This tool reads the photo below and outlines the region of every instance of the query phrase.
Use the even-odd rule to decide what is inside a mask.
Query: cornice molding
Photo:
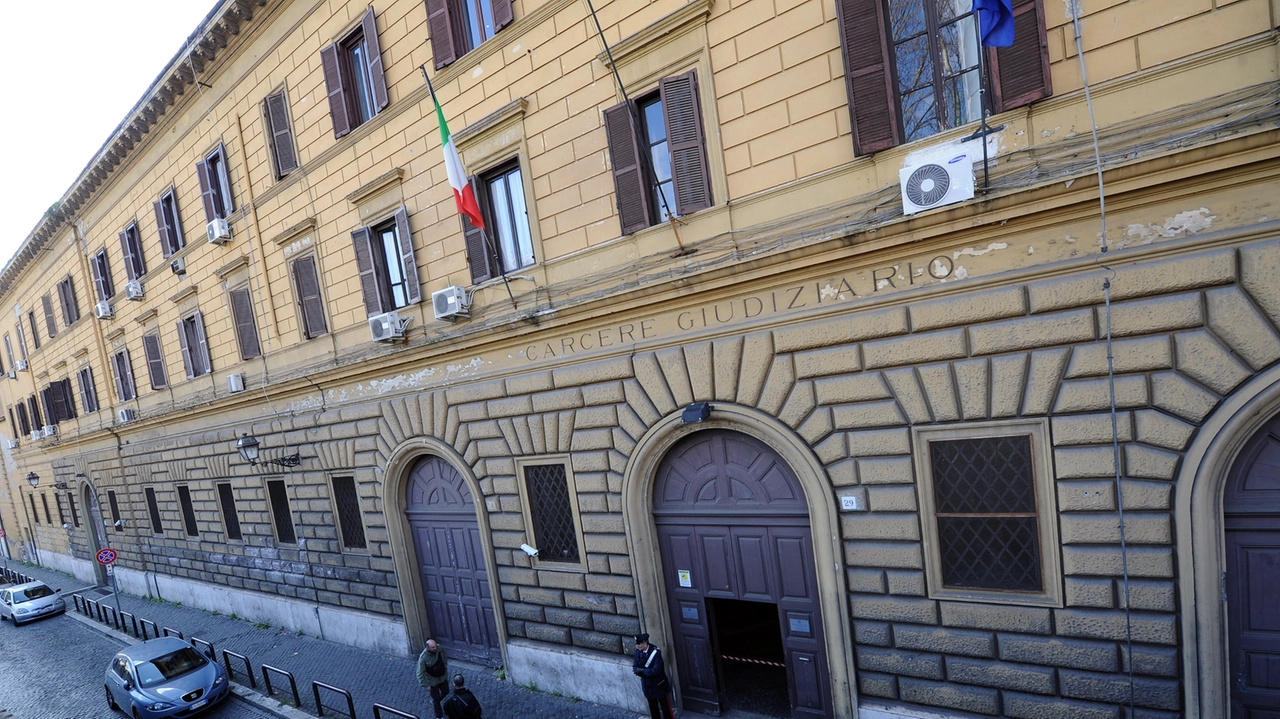
[[[225,280],[228,275],[241,268],[249,265],[249,257],[246,255],[241,255],[214,271],[219,280]],[[193,284],[192,291],[193,293],[196,287]]]
[[[479,120],[451,134],[456,146],[461,148],[475,141],[492,129],[500,127],[518,118],[522,118],[527,109],[528,103],[524,97],[519,97]]]
[[[695,0],[690,3],[669,14],[630,36],[609,47],[615,62],[620,62],[628,56],[641,49],[652,49],[651,46],[656,40],[681,28],[685,25],[700,20],[705,21],[711,10],[711,0]],[[595,58],[606,67],[610,67],[609,54],[602,50]]]
[[[135,317],[134,321],[139,324],[143,324],[158,315],[158,310],[153,307],[146,310]]]
[[[303,235],[315,230],[317,226],[317,222],[315,217],[307,217],[273,237],[270,241],[279,246],[283,246]]]
[[[346,195],[346,200],[353,205],[358,205],[380,192],[394,185],[402,183],[405,172],[403,168],[396,167],[390,170]]]
[[[198,289],[197,285],[191,283],[188,287],[181,289],[169,298],[170,303],[178,303],[187,298],[195,295]]]

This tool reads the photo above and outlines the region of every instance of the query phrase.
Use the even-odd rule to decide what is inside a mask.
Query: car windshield
[[[23,591],[13,591],[12,600],[14,604],[41,598],[54,594],[54,590],[44,585],[40,585],[35,587],[31,587]]]
[[[206,659],[191,647],[186,647],[177,651],[140,664],[136,667],[140,686],[149,687],[177,677],[200,668],[206,663]]]

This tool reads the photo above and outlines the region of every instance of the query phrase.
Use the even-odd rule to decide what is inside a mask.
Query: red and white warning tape
[[[768,661],[756,659],[737,657],[726,655],[722,655],[722,659],[733,661],[748,663],[781,668],[785,668],[787,666],[782,663]]]

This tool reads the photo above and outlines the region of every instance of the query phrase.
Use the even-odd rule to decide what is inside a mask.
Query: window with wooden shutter
[[[49,338],[54,338],[57,334],[56,320],[50,295],[47,294],[42,296],[41,301],[45,317],[47,333]]]
[[[338,41],[322,49],[321,62],[325,80],[335,138],[341,138],[354,128],[370,120],[389,104],[389,96],[376,26],[376,18],[373,6],[369,6],[358,27]]]
[[[181,249],[185,244],[185,239],[181,226],[176,199],[175,191],[172,187],[165,192],[153,204],[163,256],[167,258]]]
[[[406,210],[402,207],[396,211],[394,217],[369,228],[360,228],[352,233],[355,256],[367,313],[371,316],[401,308],[420,301],[420,285]]]
[[[418,303],[421,298],[420,282],[411,232],[409,227],[407,210],[403,206],[395,211],[394,220],[403,274],[404,294],[404,304],[397,304],[397,307]]]
[[[108,262],[106,249],[102,249],[94,255],[91,261],[91,267],[93,275],[95,290],[99,302],[104,302],[110,299],[114,294],[114,287]]]
[[[488,40],[514,20],[512,0],[426,0],[427,15],[435,69],[443,68]]]
[[[492,278],[501,271],[497,263],[497,258],[485,228],[475,226],[465,214],[460,214],[464,231],[464,244],[473,284]],[[490,215],[486,193],[481,190],[484,182],[477,176],[473,176],[468,179],[470,185],[477,190],[476,195],[477,204],[480,208],[482,218],[488,218]],[[492,221],[486,220],[492,226]]]
[[[1015,40],[1012,46],[1005,48],[994,48],[990,55],[993,81],[994,111],[1001,112],[1023,106],[1051,95],[1052,90],[1044,11],[1041,0],[1014,0],[1013,5]]]
[[[165,388],[168,384],[163,354],[158,331],[151,333],[142,336],[145,359],[147,364],[151,387],[154,390]]]
[[[18,423],[22,435],[28,435],[32,430],[28,412],[24,403],[19,401],[16,407],[16,411]]]
[[[327,333],[327,323],[324,304],[314,254],[294,259],[291,265],[299,311],[301,329],[305,338],[310,339]]]
[[[692,71],[679,76],[662,79],[659,85],[663,108],[671,161],[671,171],[675,186],[676,212],[682,216],[710,207],[712,203],[709,169],[707,159],[696,73]]]
[[[487,226],[483,229],[475,227],[462,215],[467,254],[473,283],[533,265],[535,262],[522,174],[518,158],[470,179],[478,205]]]
[[[203,321],[201,313],[197,311],[192,315],[178,322],[177,327],[186,374],[188,379],[207,374],[211,371],[211,365]]]
[[[286,92],[282,89],[280,92],[270,95],[265,99],[263,105],[270,147],[274,163],[276,179],[280,179],[299,167],[295,150]]]
[[[83,367],[77,373],[77,377],[81,395],[81,403],[86,413],[91,413],[99,410],[97,394],[91,367]]]
[[[196,164],[196,172],[200,187],[206,222],[210,222],[219,218],[225,219],[233,212],[235,207],[229,174],[228,159],[224,145],[220,143],[216,148]]]
[[[10,335],[6,333],[4,336],[4,342],[6,353],[10,367],[14,367],[16,370],[16,365],[15,356],[12,348],[12,344],[10,339]],[[20,322],[19,327],[20,329]]]
[[[129,280],[136,280],[141,278],[146,272],[144,257],[140,242],[140,238],[136,222],[128,225],[119,235],[126,272]]]
[[[57,284],[57,290],[62,311],[65,323],[68,327],[78,320],[80,316],[78,305],[75,297],[73,277],[69,274]]]
[[[605,110],[604,120],[616,193],[616,199],[622,234],[629,234],[649,226],[651,222],[648,173],[642,161],[639,139],[631,109],[626,102]]]
[[[382,313],[385,305],[382,293],[378,270],[374,263],[374,253],[370,230],[363,228],[359,228],[352,233],[355,258],[367,315],[371,316]]]
[[[30,413],[32,422],[33,430],[43,426],[45,423],[43,420],[37,399],[35,395],[32,395],[27,398],[28,409]]]
[[[16,319],[15,327],[21,359],[25,361],[28,360],[28,354],[25,339],[23,327],[21,320],[21,315]]]
[[[28,319],[33,337],[33,348],[37,350],[41,348],[38,327],[34,310],[28,312]]]
[[[261,356],[261,351],[253,305],[248,287],[228,291],[235,330],[241,358],[246,360]]]
[[[127,349],[122,349],[112,356],[112,364],[117,390],[118,399],[123,402],[133,400],[136,396],[136,388]]]

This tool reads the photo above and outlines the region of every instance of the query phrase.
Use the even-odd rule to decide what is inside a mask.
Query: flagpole
[[[490,237],[486,227],[482,224],[480,228],[483,243],[490,253],[491,258],[496,259],[500,273],[509,296],[513,309],[519,309],[510,286],[505,267],[502,263],[496,247]],[[439,104],[424,64],[420,68],[429,91],[433,103],[437,108]]]

